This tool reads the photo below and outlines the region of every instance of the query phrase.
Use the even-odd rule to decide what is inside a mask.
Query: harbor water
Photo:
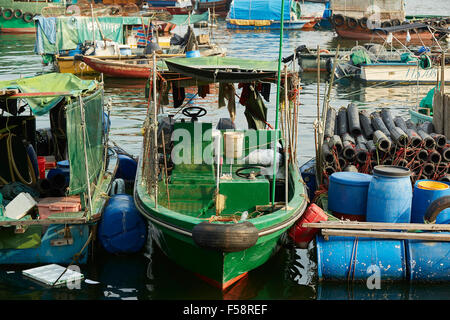
[[[81,271],[89,281],[83,281],[79,288],[63,288],[49,289],[24,277],[20,272],[27,267],[0,266],[0,299],[25,299],[46,300],[69,299],[111,299],[134,300],[159,299],[342,299],[450,299],[450,284],[425,285],[406,282],[382,284],[380,289],[370,290],[363,281],[353,284],[318,282],[314,249],[297,249],[287,245],[267,263],[255,270],[225,293],[204,282],[191,273],[174,264],[162,253],[149,237],[144,251],[133,255],[114,255],[101,252],[85,266],[81,266]],[[145,80],[125,80],[105,78],[105,100],[111,99],[111,139],[130,154],[138,156],[141,149],[141,128],[146,114],[147,102],[144,95]],[[371,112],[381,107],[389,108],[394,116],[409,117],[408,108],[418,104],[432,87],[428,85],[414,86],[402,86],[383,83],[366,87],[358,83],[348,82],[334,85],[329,102],[335,109],[353,102],[360,108]],[[50,72],[51,68],[43,65],[41,57],[34,54],[34,35],[12,35],[0,34],[0,81]],[[275,31],[270,32],[236,31],[227,30],[223,20],[219,20],[217,29],[213,31],[213,41],[226,48],[228,56],[255,59],[276,60],[278,56],[279,33]],[[301,106],[299,120],[299,165],[314,157],[314,142],[313,123],[317,116],[317,75],[312,73],[302,75]],[[351,49],[357,42],[339,39],[333,31],[291,31],[284,33],[283,56],[289,56],[296,47],[303,44],[310,48],[335,49],[339,43],[342,49]],[[437,0],[430,2],[406,0],[407,14],[425,14],[450,15],[449,0]],[[202,119],[206,121],[229,116],[226,108],[217,109],[217,100],[210,98],[207,103],[193,99],[192,103],[207,108],[208,114]],[[270,101],[267,105],[269,123],[274,124],[275,90],[272,90]],[[243,106],[237,104],[237,127],[246,127]],[[320,85],[320,106],[326,89],[327,74],[322,74]],[[44,125],[43,120],[38,120],[37,126]]]

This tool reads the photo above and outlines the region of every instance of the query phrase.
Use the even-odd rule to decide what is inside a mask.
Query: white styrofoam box
[[[80,280],[84,278],[83,274],[70,269],[66,269],[65,267],[55,264],[51,264],[42,266],[21,271],[23,274],[35,280],[50,286],[54,284],[55,286],[59,286],[69,282]],[[60,277],[56,284],[55,281]],[[63,274],[64,270],[66,272]]]
[[[31,208],[32,209],[37,203],[29,193],[22,192],[13,199],[5,208],[5,216],[12,219],[19,219],[25,216]]]

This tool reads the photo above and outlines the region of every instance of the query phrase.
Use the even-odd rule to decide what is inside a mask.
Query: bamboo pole
[[[324,229],[345,229],[368,230],[390,230],[388,229],[397,230],[418,230],[441,231],[450,231],[450,224],[435,224],[413,223],[393,223],[371,222],[345,221],[323,221],[316,223],[303,223],[301,227]]]
[[[285,157],[285,164],[284,162],[285,168],[285,211],[289,210],[288,209],[288,183],[289,179],[288,172],[288,157],[290,154],[290,136],[288,128],[289,118],[288,120],[287,111],[289,106],[288,95],[288,80],[287,69],[286,64],[284,68],[285,76],[285,82],[284,86],[285,96],[285,105],[284,109],[286,125],[285,123]],[[276,148],[274,150],[276,153]]]
[[[413,239],[418,240],[439,241],[450,242],[450,234],[428,233],[417,233],[395,232],[389,232],[369,231],[343,230],[323,229],[322,234],[325,238],[327,240],[329,236],[340,236],[347,237],[351,236],[356,237],[379,238],[386,239]]]
[[[281,72],[282,50],[283,41],[284,21],[284,0],[282,0],[281,3],[280,35],[279,48],[277,82],[276,110],[275,127],[274,150],[276,150],[276,146],[278,139],[278,119],[280,96]],[[274,159],[272,190],[272,205],[276,204],[275,203],[276,179],[277,166],[276,161],[276,152],[274,152]]]
[[[156,170],[157,172],[158,164],[158,154],[157,149],[158,151],[157,136],[157,130],[158,126],[157,121],[157,114],[156,81],[156,55],[157,54],[153,53],[153,94],[154,112],[153,117],[154,117],[153,121],[154,131],[154,141],[155,149],[153,150],[155,163],[154,164],[154,171],[155,178],[154,176],[155,182],[154,180],[155,200],[155,209],[159,208],[158,207],[158,182],[157,180],[158,176]]]

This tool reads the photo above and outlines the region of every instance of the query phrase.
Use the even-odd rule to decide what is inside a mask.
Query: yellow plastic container
[[[428,190],[444,190],[449,189],[449,186],[446,184],[441,182],[433,181],[420,181],[417,186],[418,188]]]

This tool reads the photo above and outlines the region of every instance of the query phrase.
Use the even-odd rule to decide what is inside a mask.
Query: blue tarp
[[[229,19],[255,20],[266,20],[281,21],[281,0],[234,0],[231,5],[229,13]],[[290,4],[292,0],[284,0],[284,21],[290,21]]]

